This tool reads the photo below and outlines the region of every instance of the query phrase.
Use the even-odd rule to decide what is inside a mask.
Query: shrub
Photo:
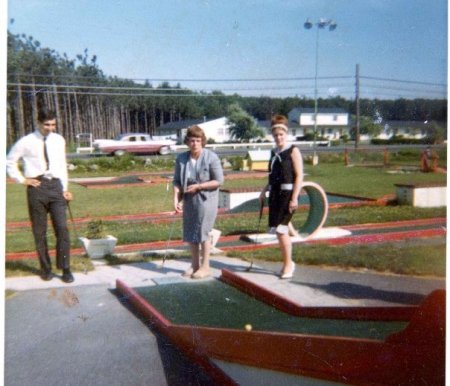
[[[104,225],[102,220],[91,220],[87,225],[87,229],[85,237],[89,239],[101,239],[106,237],[106,234],[104,230]]]
[[[244,158],[241,156],[235,156],[233,157],[229,157],[228,160],[232,167],[232,170],[237,171],[242,170]]]

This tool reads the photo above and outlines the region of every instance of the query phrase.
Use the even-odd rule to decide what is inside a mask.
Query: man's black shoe
[[[54,274],[50,271],[44,271],[40,274],[40,278],[45,281],[50,281],[54,276]]]
[[[63,270],[62,281],[66,283],[70,283],[74,282],[74,278],[70,270],[71,269],[65,269]]]

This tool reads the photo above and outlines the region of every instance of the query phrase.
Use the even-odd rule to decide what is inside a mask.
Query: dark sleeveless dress
[[[289,210],[289,204],[292,194],[292,186],[295,180],[295,172],[292,159],[292,152],[295,146],[290,146],[290,147],[278,153],[272,148],[269,164],[269,183],[270,187],[269,200],[269,227],[273,228],[279,225],[288,225],[293,215]],[[282,186],[290,183],[291,187],[287,186]]]

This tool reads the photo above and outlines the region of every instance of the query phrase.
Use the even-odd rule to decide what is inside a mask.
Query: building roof
[[[257,126],[260,127],[268,129],[271,129],[271,120],[258,120],[257,122]],[[290,121],[289,124],[289,128],[300,128],[300,125],[295,121]]]
[[[189,127],[193,125],[197,125],[202,123],[205,122],[205,118],[199,118],[197,119],[184,120],[169,122],[164,124],[158,127],[157,130],[163,131],[167,131],[181,129]]]
[[[336,113],[344,114],[348,114],[348,111],[342,108],[321,108],[319,107],[317,111],[320,114],[338,114]],[[316,109],[312,108],[293,108],[289,113],[289,115],[293,114],[297,115],[314,113]]]
[[[162,132],[174,132],[180,129],[186,129],[194,125],[198,125],[204,129],[206,129],[210,127],[218,124],[224,126],[228,126],[226,121],[226,117],[221,117],[208,119],[204,118],[184,120],[169,122],[162,125],[157,128],[157,131]]]

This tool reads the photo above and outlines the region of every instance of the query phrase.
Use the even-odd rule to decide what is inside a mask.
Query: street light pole
[[[318,157],[316,153],[317,130],[317,126],[318,104],[318,84],[317,86],[318,78],[318,63],[319,41],[319,28],[317,28],[316,31],[316,44],[315,67],[315,79],[314,102],[314,121],[313,144],[313,165],[316,165],[318,162]]]
[[[330,31],[336,30],[337,24],[334,20],[328,19],[320,18],[318,22],[314,23],[308,18],[304,24],[304,28],[309,29],[316,25],[317,29],[316,33],[315,62],[314,92],[314,121],[313,144],[313,165],[316,165],[318,163],[318,159],[316,151],[317,127],[318,103],[318,88],[317,84],[318,78],[319,49],[319,30],[324,28],[328,26]]]

